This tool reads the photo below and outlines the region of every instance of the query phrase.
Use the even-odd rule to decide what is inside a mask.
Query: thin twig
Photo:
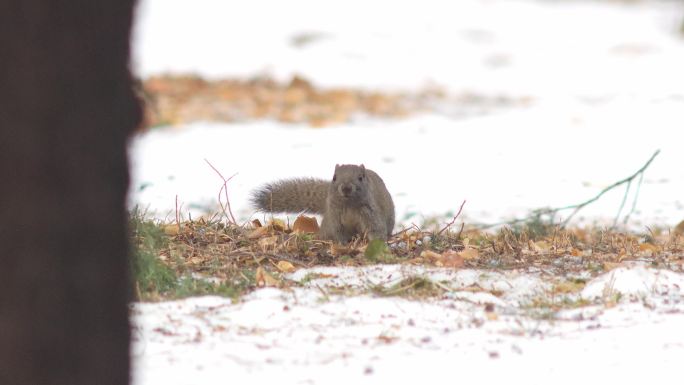
[[[569,221],[575,213],[585,206],[594,202],[607,192],[625,183],[631,182],[636,176],[644,172],[646,168],[650,165],[653,160],[660,152],[658,149],[645,164],[638,170],[630,176],[612,184],[605,188],[594,197],[584,202],[577,205],[573,205],[558,209],[557,211],[570,208],[575,208],[575,211],[562,223],[563,228]]]
[[[227,219],[231,220],[233,225],[238,225],[232,212],[230,202],[228,197],[227,184],[233,177],[237,175],[237,173],[233,174],[232,176],[227,179],[205,158],[205,162],[215,171],[224,182],[219,192],[218,200],[223,212]],[[221,193],[224,192],[226,201],[226,206],[222,205],[221,198]],[[227,207],[228,214],[226,212],[226,207]],[[228,217],[229,213],[230,217]]]
[[[626,183],[630,184],[638,176],[643,177],[643,173],[650,165],[653,160],[660,152],[660,150],[656,150],[646,163],[638,170],[628,177],[614,183],[600,191],[597,195],[590,199],[581,203],[557,208],[540,209],[534,210],[532,214],[526,217],[513,219],[513,220],[490,224],[481,224],[476,226],[480,228],[484,229],[502,225],[511,225],[523,222],[526,222],[533,218],[543,215],[552,215],[564,210],[573,209],[572,213],[565,219],[561,225],[561,227],[565,227],[574,216],[579,211],[586,206],[596,201],[607,192],[617,187]],[[631,213],[634,209],[636,204],[636,197]]]
[[[461,213],[464,206],[466,202],[466,200],[464,200],[461,205],[457,213],[450,222],[445,225],[437,234],[437,236],[441,235],[444,231],[448,229],[456,220]]]
[[[626,202],[631,186],[631,181],[632,183],[631,179],[627,184],[626,189],[624,195],[613,223],[612,228],[615,228],[618,220]]]
[[[635,212],[636,208],[637,201],[639,196],[641,186],[643,181],[644,173],[641,173],[639,179],[636,190],[632,205],[630,212],[626,215],[623,221],[623,224],[627,224],[628,221],[631,215]]]
[[[179,232],[180,233],[181,228],[180,221],[180,217],[178,203],[178,196],[176,193],[175,200],[175,210],[176,220]]]

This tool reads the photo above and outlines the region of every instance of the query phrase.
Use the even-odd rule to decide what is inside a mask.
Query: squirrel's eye
[[[336,181],[336,175],[334,175],[332,180],[334,181],[332,182]]]
[[[360,182],[363,181],[363,176],[359,176],[358,179]]]

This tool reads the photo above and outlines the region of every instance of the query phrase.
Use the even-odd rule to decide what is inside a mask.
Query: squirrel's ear
[[[365,172],[365,168],[364,164],[361,164],[360,166],[361,170]]]
[[[339,164],[336,164],[335,166],[335,170],[337,170],[339,168]]]

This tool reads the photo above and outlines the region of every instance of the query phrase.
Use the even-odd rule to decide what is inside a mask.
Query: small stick
[[[562,222],[561,227],[564,228],[577,212],[586,206],[596,201],[607,192],[617,187],[626,183],[630,185],[633,180],[638,176],[640,176],[639,187],[644,173],[654,159],[660,152],[660,150],[656,150],[646,163],[637,171],[628,177],[616,182],[600,191],[597,195],[590,199],[581,203],[557,208],[551,208],[534,210],[533,214],[526,217],[514,219],[509,221],[500,222],[491,224],[481,224],[477,226],[481,229],[485,229],[501,225],[511,225],[527,221],[534,217],[537,217],[541,215],[554,214],[564,210],[573,209],[572,213]],[[636,196],[630,212],[627,216],[627,218],[634,212],[636,205]],[[621,212],[624,201],[627,198],[623,198],[623,203],[618,214]]]
[[[234,225],[238,225],[232,212],[227,190],[227,184],[233,177],[237,175],[237,173],[233,174],[232,176],[227,179],[205,158],[205,162],[215,171],[224,182],[219,192],[219,203],[221,206],[225,216],[228,218],[225,208],[221,201],[221,192],[224,192],[226,200],[226,204],[228,212],[230,215],[230,219]]]
[[[176,220],[179,232],[179,234],[181,230],[180,219],[178,203],[178,196],[176,193],[175,200],[175,210]]]
[[[444,231],[448,229],[456,220],[461,213],[464,206],[466,202],[466,200],[464,200],[461,205],[457,213],[450,222],[445,225],[437,234],[437,236],[441,235]]]

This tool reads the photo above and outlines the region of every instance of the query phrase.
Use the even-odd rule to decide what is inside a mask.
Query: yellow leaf
[[[278,262],[276,266],[281,272],[288,273],[294,272],[296,269],[290,262],[282,260]]]
[[[469,248],[471,249],[466,249],[458,253],[464,260],[471,260],[477,258],[479,254],[478,250],[473,248]]]
[[[280,282],[279,280],[275,278],[263,269],[263,267],[258,267],[256,271],[255,276],[257,286],[262,287],[267,286],[274,287],[279,286]]]

